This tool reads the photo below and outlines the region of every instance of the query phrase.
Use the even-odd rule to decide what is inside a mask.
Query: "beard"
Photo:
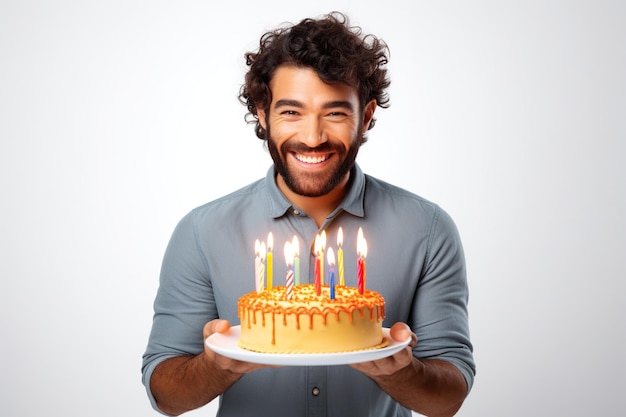
[[[296,194],[307,197],[318,197],[328,194],[341,183],[354,166],[360,145],[363,141],[363,136],[359,133],[355,134],[347,151],[341,143],[328,141],[315,148],[311,148],[305,145],[291,141],[285,141],[279,150],[272,138],[270,128],[268,123],[267,134],[267,146],[274,163],[276,171],[283,179],[287,187]],[[296,169],[290,168],[286,155],[292,152],[305,153],[315,151],[322,153],[333,152],[334,164],[322,172],[314,173],[301,172]],[[361,126],[356,132],[361,132]]]

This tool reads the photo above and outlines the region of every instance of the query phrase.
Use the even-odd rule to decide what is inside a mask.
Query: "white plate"
[[[353,352],[310,354],[274,354],[254,352],[240,348],[237,344],[240,334],[240,326],[234,326],[224,333],[215,333],[208,337],[206,341],[207,346],[218,354],[234,359],[247,362],[271,365],[300,366],[319,366],[342,365],[370,361],[387,357],[392,355],[408,345],[411,338],[403,342],[394,341],[389,337],[389,328],[383,328],[383,336],[389,340],[389,345],[383,348]]]

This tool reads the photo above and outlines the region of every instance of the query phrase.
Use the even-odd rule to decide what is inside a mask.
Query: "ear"
[[[370,102],[366,104],[364,111],[363,127],[362,134],[366,133],[370,126],[370,124],[373,118],[377,105],[377,104],[376,100],[371,100]]]
[[[262,128],[267,131],[266,120],[266,114],[264,109],[257,107],[257,118]]]

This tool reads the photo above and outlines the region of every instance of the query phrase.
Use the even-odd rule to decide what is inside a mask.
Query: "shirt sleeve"
[[[147,390],[149,398],[154,408],[159,411],[150,389],[150,378],[157,365],[168,358],[185,355],[195,355],[203,352],[203,328],[206,323],[217,316],[216,307],[207,263],[198,243],[194,212],[191,212],[180,221],[173,233],[165,253],[161,270],[159,287],[154,304],[153,324],[146,351],[143,356],[142,373],[142,381]]]
[[[411,321],[418,339],[414,352],[416,357],[446,360],[457,366],[465,378],[469,392],[473,384],[475,372],[475,365],[473,357],[473,347],[470,341],[468,317],[468,288],[464,253],[458,231],[453,221],[446,212],[437,207],[433,217],[427,247],[426,258],[416,292]]]

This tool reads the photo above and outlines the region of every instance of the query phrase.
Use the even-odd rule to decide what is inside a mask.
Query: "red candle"
[[[344,261],[342,245],[343,245],[343,231],[342,227],[339,227],[337,238],[338,252],[337,251],[338,261],[337,259],[338,264],[337,265],[338,267],[339,285],[345,286],[344,267]]]
[[[365,239],[363,236],[363,232],[361,228],[359,228],[357,238],[357,256],[358,254],[357,263],[357,285],[359,293],[363,295],[366,285],[366,264],[365,259],[367,255],[367,244]]]
[[[324,229],[320,235],[319,257],[320,279],[321,285],[324,285],[325,279],[325,274],[324,255],[326,247],[326,232]]]
[[[319,233],[316,237],[314,247],[315,256],[314,269],[314,282],[317,296],[321,294],[321,283],[320,256],[320,252],[321,244],[320,237]]]
[[[358,290],[360,294],[363,294],[364,290],[364,284],[365,272],[364,261],[363,259],[360,255],[357,259],[357,282]]]

